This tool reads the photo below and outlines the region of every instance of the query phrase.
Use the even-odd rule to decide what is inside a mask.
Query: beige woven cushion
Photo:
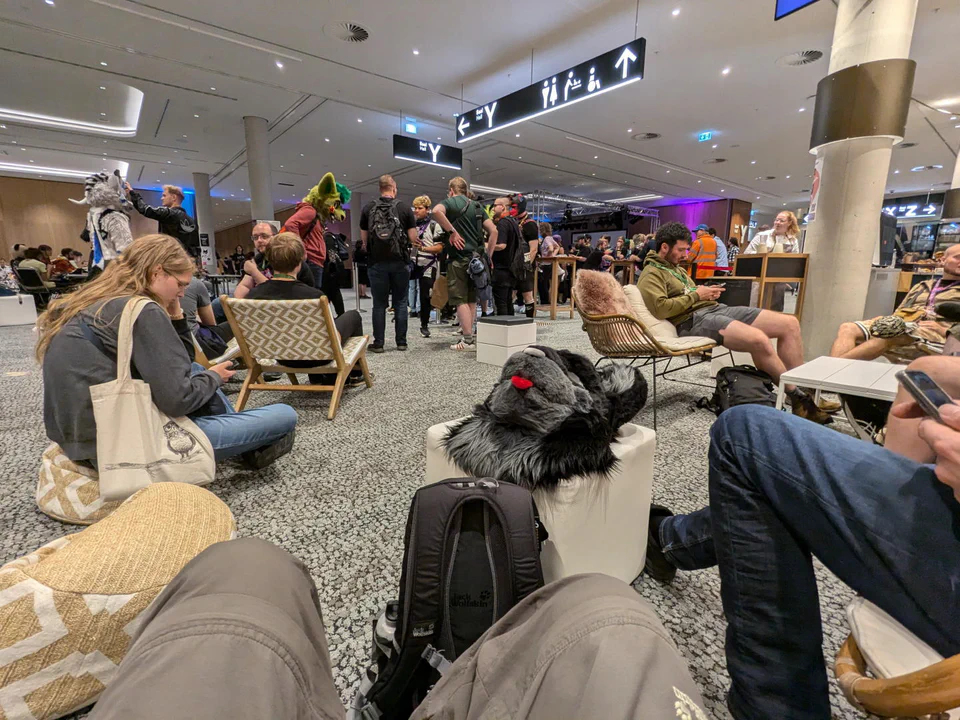
[[[47,515],[55,519],[72,524],[89,525],[106,517],[120,505],[120,501],[104,501],[100,496],[98,475],[94,470],[75,464],[66,457],[58,444],[54,443],[43,453],[36,492],[36,500],[38,508]]]
[[[94,702],[114,676],[127,650],[141,614],[171,580],[193,558],[213,543],[230,540],[235,534],[234,518],[226,505],[207,490],[183,483],[160,483],[144,489],[130,497],[108,517],[79,533],[68,535],[0,568],[0,718],[7,720],[48,720],[65,715]]]
[[[243,336],[252,355],[257,358],[281,358],[291,360],[334,360],[333,343],[339,340],[331,337],[319,300],[273,300],[269,301],[228,299],[228,303],[242,329]]]
[[[710,338],[701,336],[687,336],[671,339],[658,338],[658,342],[666,348],[674,352],[678,352],[695,348],[709,348],[715,346],[716,343]]]
[[[648,332],[663,343],[664,340],[674,339],[678,337],[675,326],[667,320],[657,319],[648,309],[638,288],[633,285],[627,285],[622,289],[631,307],[631,314],[635,317],[647,328]]]

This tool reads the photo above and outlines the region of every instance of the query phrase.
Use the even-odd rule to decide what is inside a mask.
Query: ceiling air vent
[[[648,132],[644,133],[640,133],[632,135],[632,139],[636,141],[645,141],[657,139],[661,137],[661,134],[653,132]]]
[[[718,164],[725,163],[727,160],[724,158],[711,158],[704,161],[703,160],[704,164]]]
[[[776,178],[776,176],[764,176],[764,179],[767,180],[775,180]]]
[[[326,25],[323,29],[324,33],[330,37],[349,43],[362,43],[369,39],[370,35],[368,31],[363,27],[355,23],[347,22]]]
[[[915,142],[903,142],[894,146],[894,149],[906,149],[914,147],[919,144]]]
[[[292,183],[279,182],[278,184],[279,186],[290,187],[294,187],[296,186]]]
[[[808,65],[820,60],[823,56],[823,52],[818,50],[803,50],[780,57],[776,61],[776,65],[791,67],[796,67]]]

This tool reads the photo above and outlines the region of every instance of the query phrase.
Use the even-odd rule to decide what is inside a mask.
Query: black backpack
[[[703,398],[697,403],[698,407],[710,410],[718,416],[731,407],[746,404],[756,404],[769,407],[776,407],[776,396],[772,379],[768,374],[750,365],[739,365],[720,369],[717,374],[715,392],[711,398]]]
[[[528,595],[543,586],[539,547],[545,537],[531,493],[519,486],[490,479],[450,479],[420,488],[414,496],[407,520],[399,603],[389,603],[386,610],[374,623],[373,664],[362,681],[348,717],[407,720],[450,664],[506,613]]]
[[[409,240],[401,225],[398,213],[398,201],[387,198],[380,198],[375,203],[369,214],[369,224],[371,236],[374,242],[388,247],[390,254],[404,261],[409,260],[410,250]]]

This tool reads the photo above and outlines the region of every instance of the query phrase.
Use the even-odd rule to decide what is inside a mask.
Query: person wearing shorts
[[[718,302],[724,290],[723,286],[697,285],[678,265],[686,256],[691,244],[691,230],[681,222],[670,222],[660,227],[655,238],[655,250],[647,255],[638,285],[648,310],[658,319],[671,321],[676,327],[678,335],[708,337],[727,349],[750,353],[756,367],[765,372],[779,385],[781,374],[804,363],[803,343],[799,323],[795,316],[756,308],[727,306]],[[804,391],[788,384],[785,389],[791,400],[794,414],[825,425],[831,420]],[[771,341],[774,337],[778,341],[775,349]]]

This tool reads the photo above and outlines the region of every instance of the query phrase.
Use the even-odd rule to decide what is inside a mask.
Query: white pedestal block
[[[481,319],[477,324],[477,358],[478,362],[502,367],[510,356],[537,342],[536,324],[533,319],[513,316],[498,317]]]
[[[630,584],[642,571],[645,559],[649,513],[652,496],[653,464],[657,437],[653,430],[632,424],[622,426],[613,450],[620,462],[611,477],[586,476],[564,480],[554,492],[537,491],[534,496],[542,521],[550,536],[540,554],[546,583],[576,574],[596,572],[608,574]],[[428,428],[426,442],[426,484],[469,475],[448,458],[441,445],[453,421]]]
[[[37,316],[35,301],[33,295],[0,296],[0,326],[31,325],[36,324]]]

